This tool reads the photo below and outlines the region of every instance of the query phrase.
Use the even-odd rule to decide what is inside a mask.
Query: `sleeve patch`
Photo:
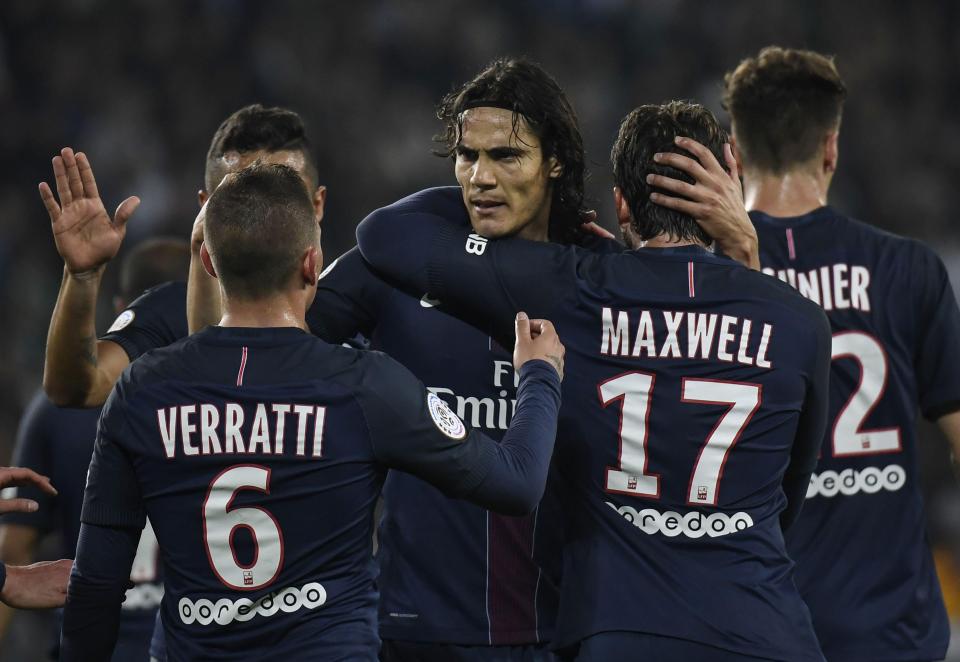
[[[108,329],[106,333],[112,333],[117,332],[125,328],[131,324],[135,317],[135,312],[132,310],[125,310],[119,315]]]
[[[435,425],[443,434],[452,439],[457,440],[461,440],[466,437],[467,431],[462,421],[450,408],[446,402],[432,392],[428,392],[427,399],[428,408]]]

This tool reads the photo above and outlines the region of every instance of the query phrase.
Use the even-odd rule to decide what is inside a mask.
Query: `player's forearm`
[[[94,662],[110,660],[118,635],[122,603],[129,583],[128,579],[137,544],[138,532],[82,524],[77,548],[77,556],[70,579],[61,635],[61,662]]]
[[[191,334],[209,326],[219,323],[222,316],[222,304],[217,280],[209,275],[204,268],[198,250],[192,250],[187,290],[187,313],[188,329]]]
[[[759,242],[755,230],[752,235],[737,235],[732,237],[721,239],[717,239],[717,245],[723,254],[754,270],[760,270],[759,249]]]
[[[529,361],[521,370],[521,378],[517,399],[517,408],[509,429],[500,443],[495,445],[495,453],[489,470],[483,481],[467,498],[489,509],[512,515],[524,515],[536,508],[543,496],[556,436],[557,420],[560,404],[560,379],[555,369],[545,361]]]
[[[99,369],[96,331],[95,326],[96,304],[103,272],[102,268],[88,274],[78,275],[70,274],[65,268],[58,298],[52,316],[48,332],[43,385],[47,394],[55,404],[62,406],[91,406],[104,401],[112,383],[104,385]]]

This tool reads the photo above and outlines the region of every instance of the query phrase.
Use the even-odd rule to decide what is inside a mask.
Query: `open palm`
[[[86,155],[82,153],[75,154],[71,148],[64,148],[59,156],[53,157],[53,167],[59,204],[47,182],[41,183],[39,187],[41,198],[50,216],[56,247],[70,273],[79,274],[96,270],[115,256],[119,249],[126,231],[126,223],[140,202],[136,196],[125,199],[118,207],[112,220],[107,213],[98,192],[94,175]]]

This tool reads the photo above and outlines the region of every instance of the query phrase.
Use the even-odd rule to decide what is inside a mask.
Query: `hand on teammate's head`
[[[565,347],[561,342],[553,325],[549,320],[539,319],[529,319],[526,313],[521,311],[517,314],[515,326],[516,334],[516,340],[513,360],[515,369],[519,370],[527,361],[539,359],[550,363],[556,370],[561,379],[563,378]]]

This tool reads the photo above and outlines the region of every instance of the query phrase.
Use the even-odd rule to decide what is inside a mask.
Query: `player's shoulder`
[[[463,203],[462,190],[459,186],[448,186],[444,187],[432,187],[419,191],[398,200],[384,209],[401,213],[429,213],[449,219],[460,218],[469,221],[466,208]]]
[[[168,319],[171,325],[180,320],[176,326],[182,326],[182,335],[186,335],[186,303],[187,283],[180,281],[169,281],[148,289],[130,303],[117,317],[107,330],[106,335],[116,334],[140,319]]]
[[[172,302],[179,303],[186,300],[187,287],[187,283],[182,281],[168,281],[145,290],[141,295],[131,303],[131,307],[135,306],[152,305],[163,305]]]

